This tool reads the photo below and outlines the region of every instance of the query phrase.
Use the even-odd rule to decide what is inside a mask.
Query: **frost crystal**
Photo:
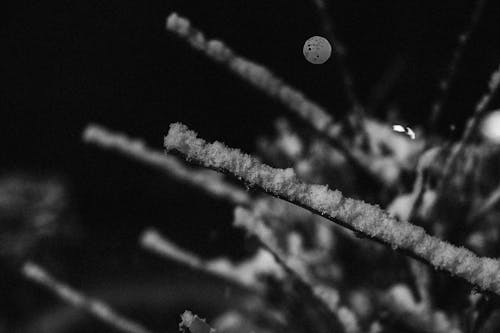
[[[190,311],[186,310],[181,316],[182,321],[179,325],[179,329],[183,332],[185,328],[189,330],[190,333],[215,333],[215,330],[208,325],[205,320],[200,318],[196,315],[195,315]]]

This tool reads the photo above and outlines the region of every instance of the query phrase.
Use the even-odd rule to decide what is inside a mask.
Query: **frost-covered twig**
[[[108,305],[99,300],[93,299],[86,296],[53,277],[39,265],[31,262],[26,262],[22,268],[22,273],[25,277],[34,282],[45,287],[55,294],[64,301],[89,313],[101,321],[122,332],[131,333],[151,333],[152,331],[133,321],[125,317],[114,310]]]
[[[310,100],[301,92],[286,83],[265,67],[249,60],[237,54],[220,40],[207,40],[202,32],[192,26],[188,19],[173,13],[167,18],[166,28],[188,42],[194,48],[204,53],[213,60],[223,64],[240,77],[270,96],[277,99],[327,139],[345,155],[357,167],[380,185],[386,183],[382,176],[371,169],[371,160],[359,149],[340,137],[342,126],[333,119],[324,108]],[[364,131],[364,125],[358,123],[359,135]]]
[[[177,158],[173,156],[167,156],[148,147],[143,141],[131,138],[121,133],[114,132],[98,125],[90,125],[83,131],[83,140],[88,143],[93,143],[104,149],[112,149],[141,162],[161,169],[178,180],[200,188],[211,195],[229,200],[233,203],[246,205],[251,201],[250,197],[246,191],[231,184],[223,179],[221,175],[212,171],[202,170],[196,170],[187,166]]]
[[[491,258],[481,257],[462,247],[457,247],[427,234],[424,229],[405,221],[399,221],[378,207],[358,200],[344,197],[340,191],[330,190],[327,186],[306,184],[299,180],[292,169],[276,169],[261,163],[256,159],[235,149],[231,149],[219,142],[210,144],[199,138],[183,124],[171,124],[168,135],[165,139],[165,146],[168,151],[177,150],[186,156],[190,161],[234,175],[252,186],[258,187],[270,194],[301,206],[325,217],[332,221],[372,239],[376,240],[424,261],[435,267],[462,278],[484,290],[492,291],[500,295],[500,261]]]
[[[304,119],[320,132],[326,132],[330,133],[334,136],[338,134],[339,127],[325,109],[310,100],[302,93],[295,88],[290,86],[265,67],[241,56],[237,54],[220,40],[213,39],[208,41],[202,32],[191,25],[190,21],[186,18],[182,17],[173,12],[167,19],[166,24],[166,28],[179,36],[189,42],[192,47],[204,53],[213,60],[223,64],[240,77],[265,93],[278,100],[299,116]]]
[[[482,15],[485,6],[488,0],[477,0],[471,16],[469,25],[466,28],[458,37],[458,44],[453,53],[451,61],[448,66],[444,77],[440,79],[439,86],[438,97],[432,107],[430,121],[430,127],[434,126],[442,111],[443,106],[447,102],[450,88],[454,81],[457,75],[459,66],[468,42],[471,36],[478,24],[479,20]]]
[[[257,276],[261,271],[257,266],[266,260],[260,253],[256,257],[239,265],[233,265],[228,261],[224,259],[204,260],[198,256],[178,246],[173,242],[155,230],[151,229],[147,229],[140,235],[140,243],[143,248],[167,259],[175,261],[190,267],[196,270],[205,272],[211,275],[233,284],[245,290],[260,294],[262,287],[257,281]]]
[[[150,228],[143,231],[140,236],[139,243],[145,249],[153,252],[163,257],[183,264],[195,269],[204,269],[203,260],[196,255],[186,250],[181,248],[155,230]]]

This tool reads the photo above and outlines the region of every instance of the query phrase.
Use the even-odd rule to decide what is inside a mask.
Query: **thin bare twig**
[[[458,43],[453,53],[452,58],[445,73],[444,77],[440,80],[438,88],[438,96],[431,108],[430,127],[434,128],[444,106],[448,99],[451,86],[453,84],[458,72],[458,68],[463,57],[464,52],[473,32],[474,32],[483,13],[486,4],[488,0],[477,0],[471,16],[469,25],[465,29],[458,37]]]
[[[493,191],[492,191],[488,197],[477,210],[474,210],[467,219],[468,222],[471,222],[477,219],[479,219],[483,217],[489,213],[500,201],[500,186],[499,186]]]
[[[335,62],[340,73],[346,95],[351,107],[351,110],[360,115],[362,114],[363,108],[362,104],[357,96],[355,92],[353,76],[346,65],[346,48],[336,35],[334,31],[334,26],[329,14],[325,0],[312,0],[315,7],[321,23],[322,29],[327,37],[333,45],[333,49],[335,53],[336,60]]]
[[[460,141],[455,145],[452,146],[451,152],[445,163],[443,174],[443,178],[440,183],[439,187],[438,194],[446,187],[448,182],[452,175],[450,171],[461,154],[466,145],[471,139],[478,125],[481,118],[487,110],[488,110],[493,99],[498,93],[500,85],[500,66],[491,74],[487,90],[476,105],[473,115],[467,120],[466,126]]]
[[[368,112],[375,112],[380,106],[390,93],[396,83],[397,83],[406,67],[406,60],[399,54],[390,64],[384,71],[381,76],[371,89],[367,99],[367,106]]]

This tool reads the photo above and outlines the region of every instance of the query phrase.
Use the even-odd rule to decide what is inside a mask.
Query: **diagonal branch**
[[[470,223],[475,220],[479,219],[491,212],[500,201],[500,186],[498,186],[495,190],[490,193],[490,194],[474,212],[473,210],[467,218],[467,221]]]
[[[480,120],[484,114],[488,110],[493,99],[498,93],[500,89],[500,64],[497,69],[491,74],[488,85],[488,89],[482,96],[476,105],[472,116],[468,119],[462,136],[459,142],[453,146],[450,154],[445,163],[443,174],[444,176],[439,186],[439,192],[441,192],[446,186],[452,175],[451,171],[453,166],[461,155],[465,147],[471,140],[478,125]]]
[[[325,0],[312,0],[320,20],[322,29],[328,39],[332,42],[336,57],[336,64],[341,76],[342,81],[347,98],[352,110],[357,114],[361,115],[363,108],[361,103],[355,92],[353,76],[346,65],[346,48],[334,33],[334,25],[328,13]]]
[[[185,125],[177,123],[171,125],[168,135],[164,138],[166,151],[177,150],[189,160],[207,167],[229,173],[251,185],[259,188],[272,195],[303,207],[347,228],[423,261],[435,267],[462,278],[484,290],[500,294],[500,261],[491,258],[479,257],[465,248],[452,245],[428,234],[420,227],[405,221],[399,221],[378,207],[343,196],[340,191],[330,190],[327,186],[307,184],[299,180],[292,169],[276,169],[261,163],[255,158],[217,142],[210,144],[197,137],[196,133],[188,129]]]
[[[253,275],[249,274],[249,267],[251,267],[251,260],[239,265],[231,265],[229,261],[213,260],[205,260],[193,253],[180,247],[154,229],[147,229],[141,234],[139,242],[143,248],[164,258],[165,259],[174,261],[187,266],[197,271],[203,272],[218,278],[227,283],[244,291],[258,295],[263,292],[263,287]]]
[[[151,166],[161,169],[175,179],[199,188],[213,196],[226,199],[235,204],[248,205],[251,199],[248,193],[244,190],[235,186],[228,182],[219,174],[205,170],[196,170],[187,166],[177,158],[173,156],[167,156],[150,148],[141,140],[130,138],[124,134],[115,132],[98,125],[88,125],[82,135],[84,142],[94,144],[102,148],[117,151],[129,157]]]
[[[288,84],[265,67],[241,56],[237,54],[220,40],[213,39],[209,40],[205,38],[203,32],[192,26],[189,20],[174,13],[167,18],[166,24],[166,28],[185,40],[194,48],[204,53],[213,60],[226,66],[234,73],[263,92],[279,101],[300,117],[305,120],[320,132],[326,132],[334,136],[338,135],[340,129],[333,119],[324,108],[309,99],[297,89]]]
[[[390,187],[384,176],[374,170],[369,157],[360,149],[340,136],[343,127],[332,118],[324,108],[310,100],[302,93],[279,78],[267,68],[241,56],[236,53],[221,41],[215,39],[207,40],[202,32],[191,25],[190,20],[173,13],[167,19],[166,28],[185,40],[195,49],[204,53],[213,60],[224,65],[237,75],[271,97],[279,101],[314,129],[331,144],[342,152],[352,164],[378,186]],[[360,123],[355,130],[364,131]],[[353,114],[353,118],[356,123],[357,114]]]
[[[442,111],[443,107],[448,100],[450,88],[454,81],[457,75],[459,66],[468,42],[470,39],[472,34],[476,28],[481,17],[484,11],[485,6],[488,0],[477,0],[471,16],[470,23],[458,38],[458,44],[453,53],[451,61],[447,69],[444,77],[440,80],[438,96],[432,107],[430,121],[430,126],[434,127]]]
[[[326,294],[322,293],[322,287],[314,283],[306,273],[296,269],[290,262],[292,258],[279,248],[271,238],[264,226],[262,220],[250,211],[242,207],[236,207],[234,214],[235,216],[234,225],[243,229],[250,235],[254,236],[261,247],[267,250],[283,268],[287,274],[297,285],[309,302],[317,307],[319,312],[323,313],[330,319],[328,325],[331,329],[333,326],[335,332],[357,333],[359,330],[357,323],[357,318],[354,318],[354,325],[343,323],[341,312],[340,310],[350,312],[347,308],[343,307],[334,306]],[[354,317],[354,314],[349,314]]]
[[[152,331],[118,313],[106,304],[99,300],[93,299],[86,296],[53,277],[39,265],[31,262],[26,262],[22,268],[22,274],[30,280],[48,289],[64,301],[87,312],[108,325],[119,331],[127,333],[151,333]]]

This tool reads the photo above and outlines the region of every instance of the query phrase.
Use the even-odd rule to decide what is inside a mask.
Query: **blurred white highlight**
[[[500,144],[500,108],[491,112],[483,118],[480,124],[480,132],[484,139],[493,143]]]

